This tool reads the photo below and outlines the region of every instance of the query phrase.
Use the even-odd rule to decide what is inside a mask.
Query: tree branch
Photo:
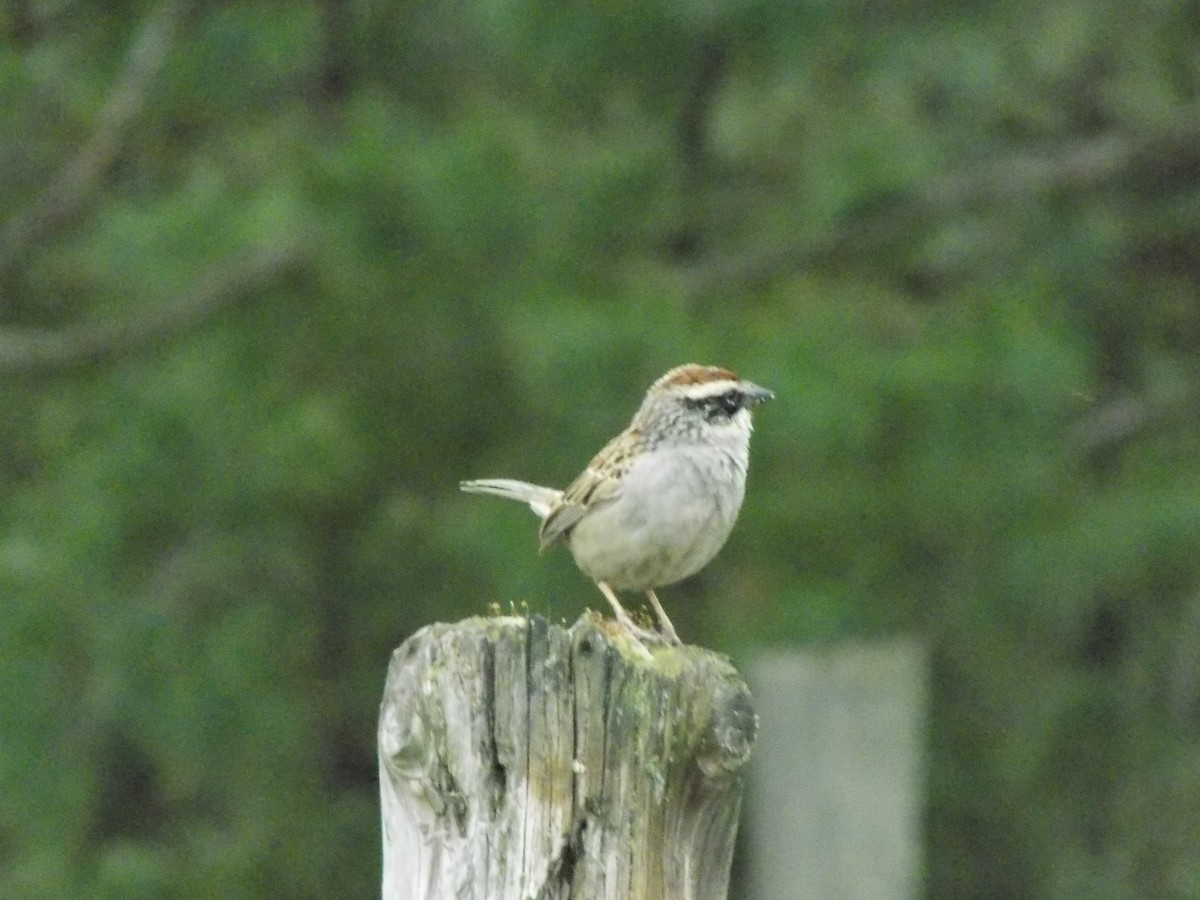
[[[726,69],[729,52],[727,43],[722,39],[708,37],[699,46],[696,70],[688,93],[676,121],[676,130],[681,170],[681,199],[685,209],[680,223],[668,240],[672,258],[679,260],[693,260],[701,256],[705,235],[700,203],[708,162],[709,128],[713,106]]]
[[[736,256],[713,259],[684,272],[685,287],[696,296],[708,296],[757,286],[779,274],[847,259],[861,259],[930,224],[976,205],[1012,203],[1056,191],[1085,191],[1125,182],[1138,191],[1153,188],[1163,180],[1163,170],[1200,168],[1200,110],[1191,109],[1180,115],[1177,126],[1140,140],[1114,133],[1067,144],[1053,152],[1020,152],[966,169],[926,184],[820,238],[779,244]]]
[[[102,177],[119,155],[129,128],[145,107],[153,83],[162,69],[179,23],[188,4],[185,0],[171,0],[150,15],[130,50],[123,73],[111,91],[99,116],[95,131],[73,158],[68,161],[39,196],[0,227],[0,272],[8,271],[19,262],[30,247],[58,227],[78,210],[94,193]]]
[[[189,293],[148,313],[105,323],[83,324],[52,331],[40,329],[0,329],[0,375],[54,375],[84,366],[126,356],[164,343],[191,329],[272,282],[304,259],[303,245],[291,244],[267,249],[238,262],[223,262],[199,278]]]

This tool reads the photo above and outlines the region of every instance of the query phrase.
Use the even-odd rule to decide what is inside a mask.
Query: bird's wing
[[[618,497],[623,477],[632,461],[631,450],[637,436],[635,432],[624,432],[603,448],[579,476],[564,490],[560,501],[544,520],[539,531],[540,549],[544,550],[565,535],[592,509]]]

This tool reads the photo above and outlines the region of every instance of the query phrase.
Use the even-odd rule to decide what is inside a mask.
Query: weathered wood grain
[[[758,725],[746,684],[726,658],[697,647],[640,646],[588,614],[568,629],[537,618],[499,617],[428,626],[393,653],[380,714],[379,747],[384,856],[383,897],[392,900],[725,900],[746,764]]]

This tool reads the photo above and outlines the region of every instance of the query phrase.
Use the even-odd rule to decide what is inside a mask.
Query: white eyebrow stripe
[[[709,382],[691,385],[684,389],[683,395],[690,399],[699,400],[722,395],[738,387],[738,383],[725,379],[721,379]]]

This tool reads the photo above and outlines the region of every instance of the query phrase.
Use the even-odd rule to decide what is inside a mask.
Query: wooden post
[[[921,894],[921,835],[925,734],[928,705],[928,667],[924,648],[913,642],[903,640],[865,645],[843,645],[822,650],[776,651],[759,659],[748,671],[765,719],[750,778],[749,852],[750,896],[764,900],[912,900]]]
[[[407,640],[392,656],[380,713],[378,736],[383,836],[383,898],[392,900],[725,900],[746,762],[758,727],[747,686],[727,659],[697,647],[640,646],[589,613],[567,630],[539,618],[497,617],[428,626]]]

